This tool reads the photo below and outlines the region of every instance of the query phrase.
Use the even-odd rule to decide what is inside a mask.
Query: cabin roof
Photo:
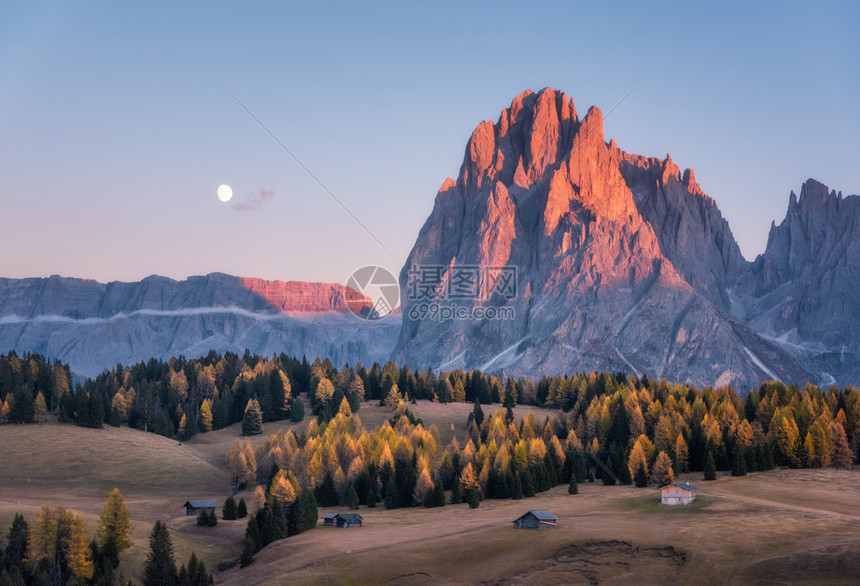
[[[666,489],[671,486],[677,486],[683,489],[691,491],[698,491],[699,489],[687,483],[681,482],[674,482],[661,488]]]
[[[326,519],[333,519],[337,517],[339,515],[335,513],[330,513],[325,515],[321,518]]]
[[[183,506],[187,507],[189,506],[195,508],[217,508],[217,504],[214,500],[194,499],[192,500],[188,500]]]
[[[336,516],[348,522],[356,522],[363,521],[362,515],[357,514],[338,514]]]
[[[553,521],[557,520],[556,516],[552,514],[549,510],[531,510],[518,518],[518,520],[523,518],[531,514],[532,515],[539,520],[546,521]]]

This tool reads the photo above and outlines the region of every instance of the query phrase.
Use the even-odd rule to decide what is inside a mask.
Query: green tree
[[[644,462],[640,461],[637,466],[637,467],[634,479],[634,486],[640,488],[644,488],[648,486],[648,474]]]
[[[175,561],[172,538],[168,529],[161,521],[157,521],[150,535],[150,549],[144,571],[144,586],[175,586],[178,581],[178,574]]]
[[[198,515],[196,521],[198,526],[207,526],[209,523],[209,514],[207,509],[203,509]]]
[[[195,552],[192,552],[187,567],[187,575],[186,582],[179,582],[183,586],[207,586],[213,583],[213,578],[207,570],[203,562],[198,560]]]
[[[240,498],[237,509],[237,518],[241,519],[247,517],[248,512],[246,502],[245,504],[244,498]]]
[[[292,401],[290,409],[290,420],[295,423],[300,422],[304,419],[305,415],[304,405],[302,401],[296,396]]]
[[[115,569],[119,564],[119,554],[131,547],[131,534],[132,526],[129,512],[125,504],[124,499],[119,490],[115,488],[111,492],[99,518],[96,539],[100,548],[110,553],[110,559]]]
[[[244,568],[251,564],[254,560],[254,553],[256,553],[256,548],[252,538],[246,535],[243,543],[243,547],[240,558],[240,566]]]
[[[317,523],[318,511],[316,501],[312,492],[308,490],[303,490],[299,494],[290,515],[289,522],[289,534],[294,535],[315,528]]]
[[[245,409],[242,424],[242,434],[248,436],[261,434],[263,430],[262,424],[263,416],[259,402],[256,398],[252,398],[248,402]]]
[[[704,480],[709,481],[716,480],[717,476],[716,466],[714,461],[713,452],[709,450],[707,456],[706,463],[704,469]]]
[[[213,527],[217,525],[217,518],[216,511],[214,509],[209,513],[208,517],[207,524],[208,527]]]
[[[575,475],[571,475],[571,479],[568,488],[568,493],[572,495],[574,495],[578,494],[578,486],[577,482],[576,477]]]
[[[23,567],[24,561],[28,559],[28,545],[30,537],[30,533],[29,526],[23,515],[15,513],[15,517],[7,535],[7,541],[5,551],[5,562],[9,565],[15,567]]]
[[[350,483],[346,492],[345,497],[345,503],[348,508],[352,510],[355,510],[359,508],[359,502],[357,494],[354,483]]]
[[[236,502],[232,495],[229,495],[226,500],[222,508],[222,518],[225,520],[236,520],[238,517],[238,512]]]

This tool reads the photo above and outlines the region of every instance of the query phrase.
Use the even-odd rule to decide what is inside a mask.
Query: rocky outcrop
[[[54,276],[47,279],[0,279],[0,348],[39,352],[69,363],[75,372],[91,376],[116,363],[131,364],[154,357],[164,359],[174,355],[199,356],[212,350],[242,353],[246,350],[265,355],[283,352],[296,356],[328,357],[336,364],[387,360],[399,329],[399,315],[375,322],[358,319],[347,310],[345,296],[357,294],[337,284],[267,281],[214,274],[178,281],[154,275],[136,283],[102,283]]]
[[[393,358],[421,366],[501,369],[529,376],[596,369],[631,371],[704,385],[733,383],[741,388],[775,376],[790,378],[809,376],[789,356],[723,312],[725,275],[734,275],[741,257],[731,233],[713,203],[702,194],[690,172],[682,178],[673,162],[632,157],[604,141],[602,112],[594,107],[580,120],[573,103],[564,93],[548,89],[520,94],[494,123],[482,122],[470,138],[458,178],[446,180],[401,274],[403,325]],[[417,267],[438,267],[449,283],[470,266],[516,266],[519,287],[512,299],[499,295],[455,301],[446,298],[444,285],[436,291],[436,304],[465,306],[471,318],[443,320],[420,315],[425,300],[409,298]],[[504,320],[475,317],[475,309],[507,310]],[[661,210],[673,218],[656,229],[639,208],[656,218]],[[701,271],[692,260],[702,253],[718,265]],[[710,232],[697,234],[702,223]],[[698,246],[686,252],[687,243]]]
[[[753,291],[747,300],[748,318],[756,330],[780,343],[788,350],[807,360],[826,380],[847,381],[856,384],[860,377],[860,296],[856,293],[860,287],[860,196],[845,197],[811,178],[802,187],[799,198],[792,191],[785,219],[778,225],[772,224],[765,252],[756,259],[752,268]]]
[[[621,171],[634,196],[640,214],[651,225],[660,244],[661,251],[672,263],[685,280],[707,299],[721,309],[729,311],[731,307],[728,291],[735,285],[738,276],[746,264],[727,222],[723,217],[715,202],[703,192],[696,180],[692,169],[686,169],[683,174],[668,154],[664,161],[620,152]],[[610,147],[618,149],[613,141]]]

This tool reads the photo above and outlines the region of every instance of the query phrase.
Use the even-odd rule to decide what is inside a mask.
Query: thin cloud
[[[276,195],[273,189],[258,188],[258,190],[247,195],[243,201],[238,201],[232,204],[231,208],[236,211],[254,211],[258,209],[269,199],[273,198]]]

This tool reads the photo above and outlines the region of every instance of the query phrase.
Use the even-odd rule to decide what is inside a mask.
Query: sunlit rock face
[[[703,193],[690,169],[682,173],[669,156],[664,160],[629,155],[604,139],[602,111],[594,107],[581,119],[571,98],[548,87],[538,93],[528,91],[516,97],[495,122],[481,122],[470,137],[458,178],[445,180],[401,274],[403,325],[393,358],[416,366],[481,368],[529,376],[595,370],[635,372],[703,385],[733,384],[743,389],[769,378],[804,379],[812,377],[796,360],[731,315],[730,289],[747,266],[728,226],[713,201]],[[416,266],[443,266],[447,278],[473,265],[517,267],[517,293],[512,299],[497,295],[455,302],[472,308],[501,307],[513,309],[510,319],[421,319],[412,309],[425,301],[410,299],[409,292]],[[449,303],[442,286],[436,294],[440,303]]]
[[[283,352],[294,356],[329,357],[334,364],[385,361],[391,352],[400,326],[397,314],[374,323],[359,319],[346,308],[346,294],[356,295],[337,284],[269,281],[213,274],[181,281],[155,276],[134,283],[100,283],[78,279],[54,277],[46,279],[0,279],[0,349],[37,352],[69,363],[75,372],[92,377],[106,367],[180,355],[196,357],[213,350],[243,353],[246,349],[265,356]]]

